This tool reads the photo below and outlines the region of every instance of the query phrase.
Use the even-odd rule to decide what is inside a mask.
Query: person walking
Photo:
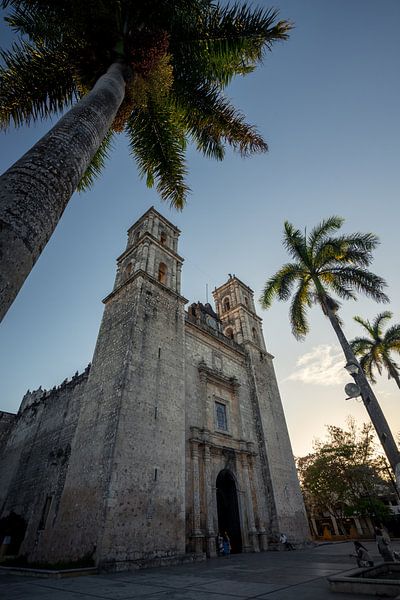
[[[282,532],[280,535],[279,540],[282,545],[284,550],[294,550],[294,549],[293,545],[289,542],[287,537],[285,533]]]
[[[229,558],[231,550],[230,538],[229,537],[226,531],[224,532],[223,541],[223,554],[228,558]]]
[[[218,532],[217,541],[217,547],[218,555],[221,556],[224,554],[224,539],[220,532]]]
[[[388,535],[385,535],[381,529],[377,527],[375,530],[375,536],[378,550],[384,561],[385,562],[395,562],[395,558],[394,553],[392,549],[390,539]]]

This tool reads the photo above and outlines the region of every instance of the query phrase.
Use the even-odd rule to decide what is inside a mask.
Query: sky
[[[152,205],[182,230],[178,251],[185,259],[182,277],[182,294],[193,302],[211,300],[211,290],[225,282],[231,272],[254,289],[257,301],[266,279],[288,260],[281,241],[284,220],[308,229],[333,213],[345,218],[344,232],[373,231],[381,240],[371,269],[386,279],[391,303],[382,307],[365,298],[344,304],[341,313],[349,339],[362,333],[352,318],[357,314],[372,320],[380,311],[390,309],[398,321],[400,303],[398,233],[400,167],[399,162],[400,39],[398,33],[400,1],[384,0],[378,4],[371,0],[276,0],[273,5],[295,26],[288,41],[276,44],[255,73],[236,80],[225,93],[269,142],[269,153],[245,159],[228,150],[223,163],[206,159],[189,146],[187,158],[191,196],[182,213],[172,210],[139,178],[124,137],[120,136],[106,171],[90,192],[73,196],[55,232],[0,327],[0,410],[16,412],[26,389],[51,388],[82,369],[91,361],[103,309],[102,299],[113,289],[116,257],[125,249],[127,229]],[[317,307],[310,311],[311,333],[300,343],[291,334],[286,303],[275,302],[267,312],[258,305],[268,350],[275,356],[274,362],[293,449],[298,457],[310,452],[314,438],[323,438],[326,424],[344,426],[350,414],[361,424],[368,416],[360,400],[347,400],[343,387],[350,379],[343,368],[345,362],[330,325]],[[0,172],[4,171],[51,127],[50,121],[0,133]],[[400,390],[383,375],[374,388],[393,433],[400,433]],[[0,25],[1,47],[11,43],[10,33]]]

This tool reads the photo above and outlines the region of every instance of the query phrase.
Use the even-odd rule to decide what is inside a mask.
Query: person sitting
[[[349,555],[351,556],[355,556],[357,560],[357,565],[360,567],[370,567],[375,566],[368,551],[360,542],[356,541],[354,543],[355,551],[355,555]]]

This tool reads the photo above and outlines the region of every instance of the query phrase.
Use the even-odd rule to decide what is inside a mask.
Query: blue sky
[[[205,300],[205,291],[223,283],[232,272],[253,288],[258,299],[265,280],[287,260],[281,241],[284,219],[307,229],[332,213],[345,217],[345,231],[374,231],[382,240],[372,269],[388,281],[391,306],[381,307],[366,299],[344,305],[342,312],[349,338],[361,333],[351,317],[357,313],[369,319],[389,307],[398,321],[400,301],[398,243],[399,150],[400,42],[398,31],[400,4],[397,0],[383,0],[379,5],[369,0],[277,0],[274,4],[281,16],[296,24],[289,41],[277,44],[256,73],[235,81],[226,93],[265,137],[271,147],[268,154],[244,160],[229,151],[222,164],[205,159],[189,147],[188,156],[189,183],[192,191],[187,207],[180,213],[170,210],[139,178],[123,137],[119,139],[107,170],[90,193],[74,195],[55,233],[0,327],[0,409],[16,412],[24,391],[42,386],[50,388],[84,368],[91,359],[103,308],[101,301],[113,287],[116,258],[126,246],[126,230],[152,204],[181,229],[180,252],[185,257],[182,292],[190,301]],[[325,424],[343,425],[347,415],[353,415],[360,423],[368,419],[363,406],[355,400],[345,402],[343,361],[328,322],[315,307],[310,313],[312,331],[304,343],[297,342],[291,335],[285,303],[277,303],[267,312],[261,312],[267,346],[273,355],[294,452],[299,456],[310,450],[313,438],[323,436]],[[0,134],[0,168],[2,172],[48,130],[50,123],[41,123]],[[400,390],[383,376],[375,389],[394,433],[400,431]],[[11,40],[1,25],[0,34],[3,46]]]

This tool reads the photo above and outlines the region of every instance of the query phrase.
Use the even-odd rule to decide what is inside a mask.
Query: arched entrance
[[[240,553],[242,550],[242,541],[240,525],[239,509],[236,486],[234,478],[230,470],[224,469],[219,474],[216,481],[218,524],[219,532],[223,535],[226,531],[230,539],[232,553]]]

